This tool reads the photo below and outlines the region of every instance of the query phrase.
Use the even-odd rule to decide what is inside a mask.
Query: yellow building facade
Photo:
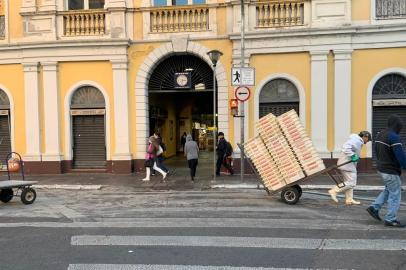
[[[234,117],[229,107],[230,100],[235,98],[232,77],[232,67],[241,67],[241,1],[218,0],[0,0],[0,157],[3,161],[8,152],[15,151],[23,155],[27,173],[58,173],[86,170],[97,170],[116,173],[125,173],[142,170],[148,138],[154,131],[159,131],[167,147],[167,157],[175,156],[182,148],[180,138],[183,133],[192,133],[202,149],[211,151],[213,146],[213,91],[216,99],[216,127],[235,145],[241,141],[242,128],[246,140],[256,135],[255,122],[269,111],[278,114],[291,109],[295,109],[320,155],[327,159],[336,158],[348,134],[370,129],[374,134],[385,127],[385,117],[394,112],[406,118],[406,5],[400,0],[245,0],[244,65],[255,69],[255,85],[250,87],[251,97],[244,105],[244,128],[240,118]],[[363,152],[362,169],[372,168],[374,152],[369,144]],[[212,62],[207,54],[211,50],[220,50],[223,54],[216,66],[216,82],[214,87]],[[235,155],[239,158],[239,149],[235,146]]]

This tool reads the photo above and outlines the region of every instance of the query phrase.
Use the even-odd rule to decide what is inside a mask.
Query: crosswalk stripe
[[[161,265],[123,264],[70,264],[67,270],[309,270],[309,268],[275,268],[253,267],[244,267],[222,266],[209,266],[187,265]],[[329,270],[330,269],[322,268],[325,270]],[[344,268],[340,270],[345,270]]]
[[[117,220],[111,219],[93,219],[93,221],[53,222],[32,222],[10,223],[0,223],[0,228],[31,227],[54,228],[91,228],[95,227],[102,228],[194,228],[198,227],[203,228],[255,228],[274,229],[278,228],[285,229],[304,229],[327,230],[364,230],[373,231],[386,229],[382,224],[374,221],[370,218],[357,220],[333,219],[288,219],[284,218],[272,219],[229,218],[133,218],[123,219],[117,218]],[[405,230],[401,228],[391,228],[392,231]]]
[[[201,236],[134,236],[80,235],[71,237],[71,245],[76,246],[83,246],[87,245],[96,246],[172,246],[205,247],[230,247],[253,248],[293,249],[328,250],[388,250],[392,251],[397,250],[406,250],[406,240],[394,239],[326,239],[294,238],[240,237],[223,237]]]

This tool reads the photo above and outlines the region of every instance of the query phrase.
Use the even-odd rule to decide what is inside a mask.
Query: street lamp
[[[223,54],[223,53],[217,50],[212,50],[208,52],[207,53],[212,63],[213,69],[213,158],[214,156],[213,163],[213,180],[216,181],[216,142],[217,144],[216,134],[217,130],[216,125],[216,66],[218,61]]]

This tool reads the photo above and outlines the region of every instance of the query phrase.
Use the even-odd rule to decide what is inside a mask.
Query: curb
[[[211,188],[216,188],[235,189],[264,189],[264,186],[261,184],[218,184],[214,185],[211,185]],[[359,185],[354,188],[354,190],[359,191],[380,191],[384,190],[384,186],[373,186],[363,185]],[[300,185],[300,187],[304,190],[327,190],[332,188],[333,184],[331,185]],[[402,190],[406,190],[406,186],[402,186]]]
[[[54,189],[73,190],[98,190],[102,189],[103,186],[101,185],[33,185],[34,188],[41,189]]]

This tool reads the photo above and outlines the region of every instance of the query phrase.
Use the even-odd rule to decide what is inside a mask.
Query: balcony
[[[274,28],[285,27],[300,26],[304,25],[304,12],[305,0],[279,0],[271,1],[264,1],[256,3],[256,28]]]
[[[168,7],[164,8],[155,9],[150,11],[150,33],[166,33],[185,32],[209,31],[209,9],[206,7]]]
[[[68,37],[83,36],[98,36],[106,34],[106,10],[80,10],[78,11],[65,11],[60,13],[63,17],[63,35]]]
[[[406,17],[406,0],[376,0],[375,6],[376,18],[377,19],[381,20],[390,19],[398,19],[400,18],[405,19]]]

